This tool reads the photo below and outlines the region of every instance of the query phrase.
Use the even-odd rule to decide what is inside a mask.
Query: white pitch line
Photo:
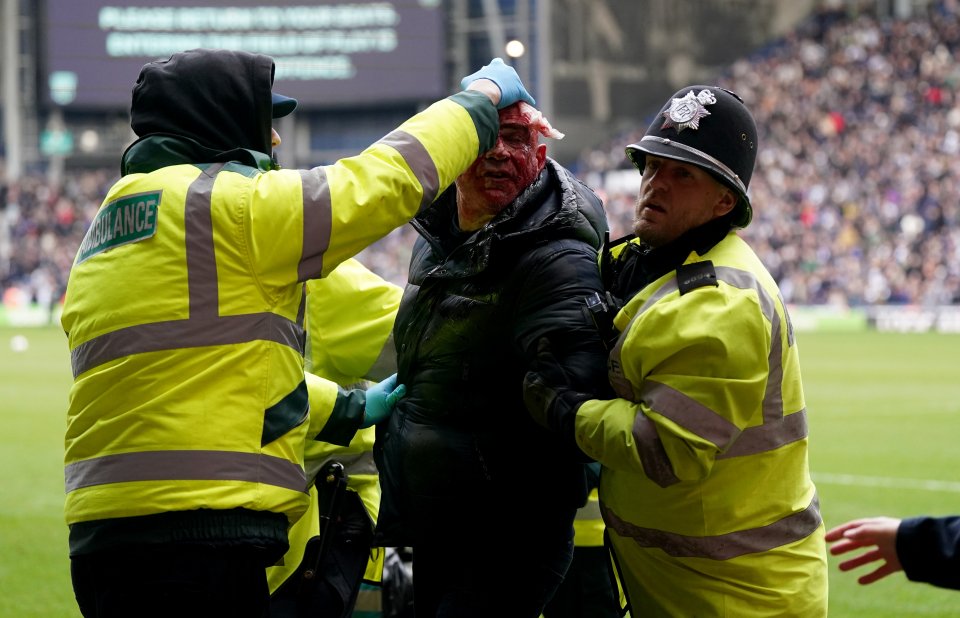
[[[879,477],[852,475],[846,474],[817,473],[811,475],[815,483],[852,486],[892,488],[960,493],[960,482],[886,477]]]

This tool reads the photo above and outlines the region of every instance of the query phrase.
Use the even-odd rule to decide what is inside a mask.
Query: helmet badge
[[[661,113],[665,119],[661,129],[674,128],[679,132],[687,128],[698,129],[700,120],[705,117],[710,115],[705,106],[715,104],[717,99],[709,89],[705,89],[696,94],[691,90],[684,97],[672,99],[669,109]]]

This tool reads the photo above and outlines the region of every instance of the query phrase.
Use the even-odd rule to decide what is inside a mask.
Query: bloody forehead
[[[526,127],[530,127],[533,121],[533,108],[526,108],[518,103],[499,110],[499,119],[501,125],[518,125]]]

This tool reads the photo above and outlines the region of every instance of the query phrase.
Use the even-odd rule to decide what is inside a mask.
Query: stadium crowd
[[[97,212],[104,196],[117,177],[117,172],[111,169],[66,173],[62,182],[55,185],[48,182],[44,176],[30,174],[22,176],[14,183],[3,181],[0,185],[0,288],[3,292],[3,303],[8,307],[20,307],[33,302],[45,307],[59,303],[65,290],[68,273],[87,228]]]
[[[735,64],[715,81],[740,95],[755,114],[760,133],[757,169],[749,187],[755,220],[743,233],[778,281],[789,304],[855,306],[882,304],[959,305],[960,297],[960,2],[948,0],[932,4],[930,15],[908,19],[882,19],[866,14],[821,11],[788,35]],[[57,302],[62,294],[74,254],[116,171],[97,170],[68,172],[60,186],[51,186],[40,176],[25,176],[15,183],[0,181],[0,286],[6,304]],[[634,130],[586,151],[570,167],[604,199],[614,238],[630,231],[636,188],[620,181],[631,169],[623,148],[640,137],[652,118],[638,118]],[[402,285],[416,231],[405,225],[359,255],[360,260],[387,279]]]
[[[760,132],[757,168],[749,187],[755,220],[743,233],[777,280],[788,303],[857,306],[879,304],[947,305],[960,303],[960,66],[960,10],[956,2],[937,3],[928,17],[905,20],[880,20],[865,14],[854,17],[827,11],[817,14],[790,35],[735,65],[718,82],[742,96],[754,113]],[[588,151],[578,172],[587,183],[603,189],[612,169],[630,167],[622,148],[642,136],[646,123],[638,123],[635,133],[618,137],[607,148]],[[603,196],[614,232],[628,233],[635,193],[610,190]]]

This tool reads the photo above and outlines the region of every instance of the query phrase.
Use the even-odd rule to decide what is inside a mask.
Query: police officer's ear
[[[737,193],[725,185],[719,183],[720,193],[714,205],[714,218],[718,218],[726,215],[733,211],[737,204],[740,198]]]

